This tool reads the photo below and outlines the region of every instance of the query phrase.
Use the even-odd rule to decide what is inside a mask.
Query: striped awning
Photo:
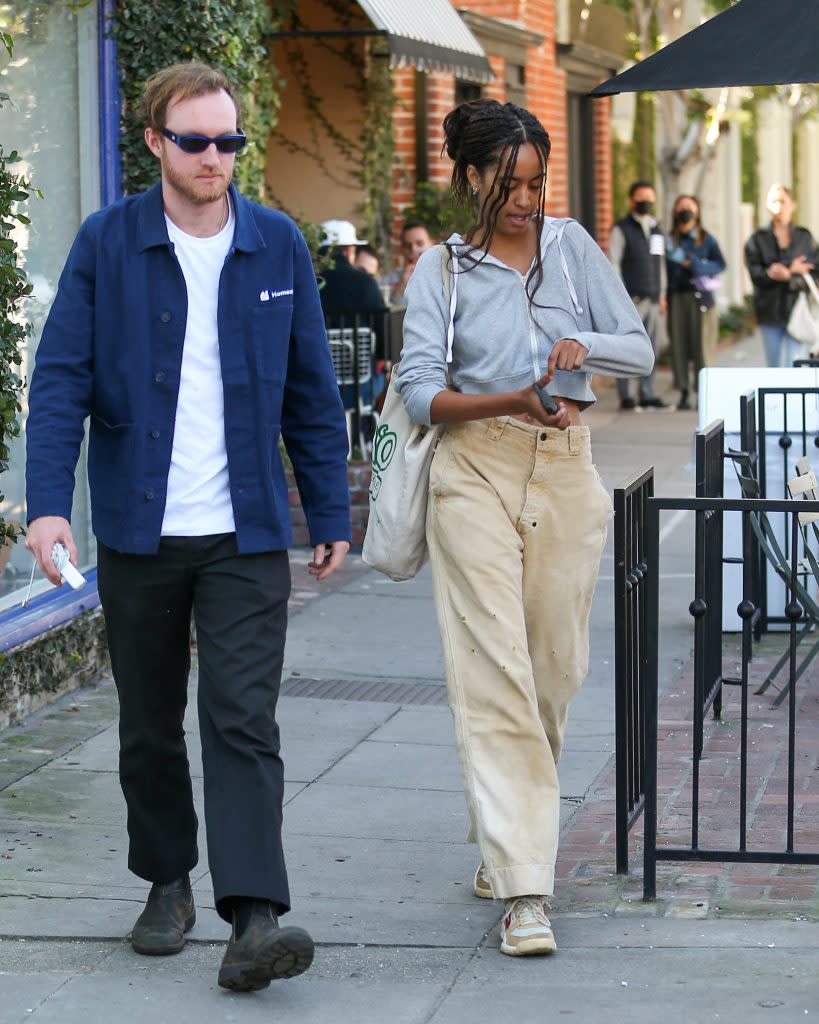
[[[485,53],[475,37],[448,0],[357,0],[358,4],[378,31],[387,37],[392,67],[412,66],[422,71],[448,71],[465,80],[486,82],[494,77]]]

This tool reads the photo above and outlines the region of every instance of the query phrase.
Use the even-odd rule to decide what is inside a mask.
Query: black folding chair
[[[801,605],[804,612],[804,622],[797,635],[797,646],[819,627],[819,604],[808,588],[809,579],[819,586],[819,562],[815,548],[819,551],[819,531],[816,524],[817,514],[799,513],[799,523],[802,536],[804,557],[793,568],[766,513],[761,511],[749,513],[750,524],[761,554]],[[729,449],[727,455],[732,460],[739,482],[743,498],[761,498],[756,468],[756,454]],[[762,696],[771,686],[778,692],[772,706],[777,708],[787,696],[789,684],[780,688],[773,682],[790,659],[790,644],[755,693]],[[801,475],[788,483],[791,498],[798,494],[809,500],[816,500],[816,478],[807,466],[808,476],[801,472],[808,460],[799,460],[797,466]],[[819,652],[819,637],[816,637],[796,670],[795,680],[801,676]]]

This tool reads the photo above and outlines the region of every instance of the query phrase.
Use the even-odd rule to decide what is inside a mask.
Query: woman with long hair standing
[[[594,401],[590,373],[643,377],[653,368],[653,352],[634,305],[600,249],[577,222],[548,218],[543,210],[550,145],[549,135],[530,111],[484,98],[460,105],[444,119],[445,150],[454,162],[451,185],[457,198],[474,203],[475,224],[465,236],[456,235],[421,255],[409,284],[398,385],[410,417],[419,424],[447,424],[431,465],[427,533],[455,735],[471,821],[470,840],[478,843],[482,857],[474,882],[475,895],[505,900],[500,950],[511,955],[553,952],[556,943],[546,911],[553,889],[559,825],[559,786],[557,772],[569,702],[588,672],[588,616],[612,505],[591,461],[589,432],[581,411]],[[447,365],[448,327],[454,306],[452,361]],[[545,393],[557,397],[556,411],[549,412]],[[455,293],[452,302],[446,286],[447,274]]]
[[[725,270],[726,264],[716,239],[701,226],[699,201],[692,195],[680,195],[673,204],[673,222],[667,240],[667,279],[668,323],[673,361],[674,383],[680,394],[678,409],[689,409],[689,367],[693,363],[695,392],[699,370],[711,364],[716,349],[719,328],[715,294],[718,284],[718,275]]]
[[[819,256],[816,242],[808,229],[793,224],[795,205],[791,191],[780,183],[770,186],[767,197],[767,207],[772,219],[768,225],[758,228],[749,238],[745,247],[745,261],[753,284],[754,308],[764,345],[768,365],[774,367],[782,365],[783,350],[785,358],[784,365],[789,367],[800,352],[800,343],[788,333],[788,321],[799,294],[807,287],[802,277],[806,272],[816,275]]]

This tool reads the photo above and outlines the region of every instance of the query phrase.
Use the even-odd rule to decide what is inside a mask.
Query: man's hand
[[[65,518],[56,516],[42,516],[32,521],[27,529],[25,546],[34,556],[40,569],[55,586],[60,586],[62,581],[59,573],[53,563],[51,553],[55,542],[60,542],[67,548],[72,565],[77,565],[77,551],[69,522]]]
[[[345,541],[335,541],[328,544],[319,544],[314,547],[313,561],[308,564],[308,571],[319,581],[327,578],[341,566],[351,545]]]
[[[767,274],[772,279],[780,282],[789,280],[791,276],[791,270],[783,264],[778,262],[774,262],[768,267]]]
[[[659,304],[659,311],[661,315],[666,315],[668,310],[668,301],[666,296],[660,296],[658,306]]]
[[[588,349],[575,339],[564,338],[559,340],[553,345],[547,366],[547,379],[553,379],[556,370],[565,370],[569,371],[581,369],[588,354]]]

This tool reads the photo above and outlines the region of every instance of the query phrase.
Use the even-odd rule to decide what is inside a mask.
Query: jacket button
[[[153,378],[154,382],[158,384],[163,382],[165,378],[165,373],[161,371],[155,373]]]
[[[155,428],[151,429],[150,434],[151,438],[155,439],[159,438],[160,434],[159,430]]]
[[[541,441],[546,441],[548,438],[548,434],[545,432],[541,432],[540,437]]]
[[[170,322],[171,318],[171,313],[167,311],[163,311],[160,316],[161,323],[166,323]]]
[[[154,491],[149,489],[144,492],[144,496],[146,501],[151,501],[154,497]]]

